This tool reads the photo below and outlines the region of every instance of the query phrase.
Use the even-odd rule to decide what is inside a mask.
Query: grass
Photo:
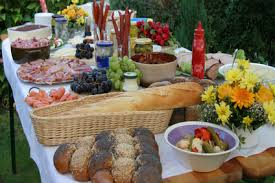
[[[17,174],[15,175],[12,174],[11,169],[10,137],[9,128],[9,115],[8,111],[0,107],[0,183],[26,183],[24,182],[33,183],[40,183],[40,177],[39,172],[34,161],[30,158],[29,147],[21,126],[21,124],[16,114],[14,115],[15,119],[15,128],[16,150],[16,156]]]

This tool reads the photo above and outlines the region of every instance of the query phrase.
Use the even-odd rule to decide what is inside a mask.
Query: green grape
[[[114,62],[118,61],[118,58],[114,56],[113,55],[110,59],[110,62]]]
[[[119,90],[122,91],[123,91],[123,82],[120,82],[120,86]]]
[[[140,78],[142,78],[143,74],[142,73],[139,69],[135,69],[136,74],[137,72],[137,77]]]
[[[113,79],[115,78],[116,74],[116,72],[111,71],[110,74],[110,78]]]
[[[130,59],[126,56],[124,56],[122,60],[123,61],[128,61]]]
[[[123,71],[120,69],[118,69],[117,71],[117,75],[118,74],[121,76],[119,77],[123,77]]]
[[[132,62],[130,62],[128,66],[128,68],[130,72],[134,72],[136,68],[135,64]]]
[[[114,77],[112,77],[116,80],[120,80],[121,78],[121,77],[120,73],[115,73]]]
[[[116,82],[115,80],[114,86],[115,91],[116,90],[120,90],[120,87],[121,81],[117,80]]]
[[[114,71],[117,71],[120,67],[120,66],[119,62],[110,62],[110,69]]]

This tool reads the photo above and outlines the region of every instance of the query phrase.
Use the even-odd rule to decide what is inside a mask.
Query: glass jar
[[[67,21],[65,18],[56,18],[55,21],[56,21],[55,28],[55,37],[59,39],[61,39],[64,41],[62,42],[67,42],[69,38],[68,32]]]
[[[126,91],[137,91],[138,89],[137,77],[137,73],[133,72],[126,72],[125,74],[124,72],[124,77],[123,90]]]
[[[138,33],[139,31],[137,26],[137,22],[135,22],[131,21],[130,32],[130,37],[133,38],[137,38],[138,37]]]
[[[52,33],[54,37],[55,35],[55,30],[56,22],[56,18],[64,18],[64,16],[62,15],[54,14],[56,15],[52,15],[52,19],[51,23],[52,27]]]
[[[151,53],[153,50],[152,40],[148,38],[140,38],[135,40],[135,45],[134,50],[135,54],[144,53]]]
[[[98,68],[104,68],[108,69],[109,67],[109,58],[113,56],[113,42],[109,41],[100,41],[96,42],[96,47],[95,51],[96,59],[96,63]]]

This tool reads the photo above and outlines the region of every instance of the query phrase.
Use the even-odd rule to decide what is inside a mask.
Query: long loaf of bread
[[[203,91],[203,87],[199,84],[192,82],[187,82],[183,83],[179,83],[171,85],[153,88],[150,88],[133,92],[127,92],[121,95],[96,103],[85,105],[78,108],[73,109],[64,113],[69,115],[80,114],[98,113],[115,112],[138,111],[164,110],[182,107],[185,107],[199,104],[201,102],[200,95]]]

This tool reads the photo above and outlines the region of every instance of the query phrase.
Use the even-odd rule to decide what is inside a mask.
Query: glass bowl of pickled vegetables
[[[221,126],[205,122],[195,121],[191,121],[189,122],[184,122],[176,124],[168,128],[165,133],[165,139],[168,144],[174,149],[178,157],[182,158],[183,162],[188,164],[189,167],[193,170],[199,172],[209,172],[217,169],[223,164],[233,150],[234,151],[239,145],[239,139],[237,135],[231,131]]]

